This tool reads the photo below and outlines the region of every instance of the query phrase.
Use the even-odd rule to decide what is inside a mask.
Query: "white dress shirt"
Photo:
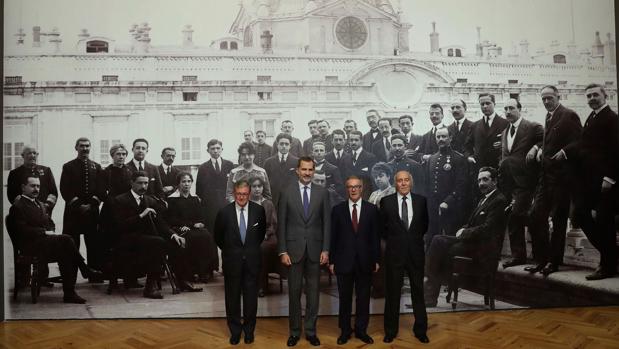
[[[406,195],[407,198],[406,203],[407,201],[408,219],[408,223],[407,228],[410,227],[413,218],[412,199],[410,192]],[[401,215],[402,209],[402,198],[405,196],[402,196],[398,191],[397,195],[398,203],[398,214],[401,220],[402,217]]]
[[[518,132],[519,126],[522,120],[521,116],[517,121],[510,125],[507,130],[507,150],[511,152],[513,146],[514,140]],[[515,131],[513,137],[511,134],[511,129],[512,125],[515,129]]]
[[[211,157],[210,160],[212,164],[213,168],[213,169],[217,170],[216,163],[218,164],[220,169],[222,168],[222,164],[221,157],[219,157],[216,159],[215,159]]]
[[[357,216],[358,222],[360,221],[361,213],[362,199],[360,199],[356,202],[351,201],[353,200],[348,199],[349,212],[352,222],[353,204],[356,204],[357,206]]]
[[[308,189],[307,188],[308,203],[312,202],[311,201],[311,187],[312,183],[311,182],[306,185],[300,182],[298,182],[300,191],[301,199],[302,201],[303,199],[304,189],[307,185]]]
[[[240,220],[241,208],[243,208],[243,215],[246,227],[246,232],[249,227],[248,226],[248,209],[249,205],[247,204],[243,207],[239,206],[236,202],[235,204],[237,220],[237,222],[239,226],[239,231],[240,229]]]

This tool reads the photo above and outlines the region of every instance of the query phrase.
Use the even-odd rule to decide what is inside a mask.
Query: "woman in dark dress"
[[[213,271],[217,269],[218,261],[218,254],[217,247],[214,241],[212,233],[207,230],[205,226],[204,208],[200,198],[190,193],[190,190],[193,184],[193,178],[191,174],[187,172],[181,172],[177,177],[177,181],[179,185],[179,189],[168,197],[168,208],[165,214],[165,219],[172,229],[186,240],[185,250],[180,257],[180,265],[178,266],[181,275],[177,275],[177,278],[187,284],[192,277],[194,273],[197,273],[200,281],[205,283],[211,279],[213,275]],[[182,287],[183,282],[179,283]]]
[[[265,210],[266,220],[266,235],[264,240],[261,245],[262,268],[258,279],[259,287],[258,297],[264,297],[265,293],[268,293],[268,271],[279,270],[280,266],[277,250],[277,237],[276,233],[277,225],[277,214],[274,205],[271,200],[264,198],[263,194],[264,188],[264,182],[262,178],[258,177],[254,177],[249,180],[251,188],[251,201],[262,205]]]

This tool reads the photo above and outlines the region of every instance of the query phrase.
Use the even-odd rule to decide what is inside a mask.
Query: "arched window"
[[[253,35],[250,27],[248,26],[247,26],[244,31],[244,47],[252,47],[253,45]]]
[[[553,56],[553,62],[556,64],[566,64],[566,56],[561,54],[557,54]]]
[[[458,57],[462,57],[462,54],[461,49],[456,49],[455,52],[455,56]]]
[[[237,42],[232,41],[231,43],[230,41],[230,50],[236,50],[238,49],[238,45]]]
[[[86,51],[87,53],[91,53],[108,52],[108,50],[109,46],[107,42],[99,40],[94,40],[92,41],[88,41],[86,44]]]
[[[223,50],[228,50],[228,42],[226,41],[222,41],[220,44],[220,49]]]
[[[453,49],[451,48],[449,48],[448,51],[448,56],[451,57],[455,54],[453,54]]]

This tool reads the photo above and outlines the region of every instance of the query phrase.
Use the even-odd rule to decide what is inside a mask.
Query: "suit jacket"
[[[434,154],[439,150],[438,146],[436,142],[435,133],[434,135],[431,129],[423,135],[421,143],[418,151],[416,154],[417,158],[415,160],[421,163],[423,155],[430,155]],[[443,127],[438,127],[439,130]]]
[[[89,159],[87,161],[86,168],[83,160],[75,159],[64,164],[61,175],[60,184],[60,191],[63,198],[66,202],[63,219],[63,233],[70,235],[73,233],[91,231],[96,228],[99,211],[99,206],[106,194],[105,189],[101,184],[102,169],[99,164]],[[84,204],[91,204],[91,210],[85,214],[78,213],[78,207]],[[76,197],[77,201],[71,201]]]
[[[213,210],[214,215],[221,208],[228,204],[226,197],[226,191],[229,173],[235,167],[231,161],[222,158],[220,171],[218,174],[215,169],[212,160],[208,160],[199,166],[196,178],[196,195],[201,198],[202,202],[209,207],[209,210]]]
[[[54,230],[54,223],[46,211],[42,202],[36,199],[38,205],[26,198],[21,198],[12,205],[9,210],[9,215],[7,218],[7,230],[17,247],[27,253],[34,252],[34,241],[45,236],[45,230]]]
[[[389,144],[388,149],[390,150],[385,151],[385,148],[384,137],[382,137],[378,139],[372,144],[371,152],[376,156],[377,160],[377,162],[387,162],[391,159],[390,146]]]
[[[144,160],[143,162],[144,172],[149,176],[149,182],[147,190],[147,194],[157,196],[158,198],[165,199],[161,177],[159,172],[156,166]],[[125,165],[130,169],[132,174],[138,170],[132,159],[131,161]]]
[[[423,136],[422,135],[418,135],[411,132],[410,138],[409,136],[408,138],[406,148],[409,149],[416,150],[420,148],[423,140]]]
[[[303,147],[301,141],[297,138],[292,136],[292,140],[290,148],[289,153],[297,157],[299,157],[303,155]],[[272,148],[271,156],[276,155],[277,155],[278,151],[277,145],[274,141]]]
[[[351,153],[347,153],[344,148],[341,151],[341,155],[339,161],[337,160],[335,155],[332,151],[327,153],[325,157],[325,160],[339,169],[343,177],[345,174],[344,158],[347,157],[349,158],[351,155]],[[344,177],[341,178],[344,179]]]
[[[448,131],[452,138],[451,145],[452,149],[462,154],[466,157],[473,156],[473,148],[469,146],[472,144],[467,144],[467,139],[471,138],[471,134],[473,122],[465,118],[464,118],[461,126],[459,131],[456,127],[456,123],[455,121],[448,126]]]
[[[298,163],[298,158],[292,154],[289,153],[284,164],[280,163],[279,153],[265,160],[264,168],[270,180],[278,184],[271,187],[272,201],[277,206],[281,191],[290,183],[295,182],[297,178],[296,171]]]
[[[531,162],[526,162],[526,156],[530,149],[535,145],[542,147],[544,129],[540,124],[528,120],[522,119],[517,129],[511,151],[508,148],[508,135],[510,131],[511,124],[502,132],[502,157],[499,166],[499,182],[502,190],[512,191],[515,188],[519,188],[533,190],[538,180],[538,167],[534,160]]]
[[[565,107],[560,104],[555,111],[551,119],[545,121],[543,144],[543,153],[542,168],[545,177],[558,180],[564,180],[573,176],[571,169],[568,162],[559,162],[550,160],[557,152],[565,147],[569,144],[577,141],[581,138],[582,126],[579,116],[573,111]]]
[[[16,197],[22,193],[21,184],[22,186],[22,181],[27,174],[35,174],[39,177],[40,183],[39,197],[44,202],[46,202],[49,194],[55,195],[58,199],[58,192],[54,178],[50,168],[45,166],[37,165],[33,168],[28,168],[22,165],[9,172],[7,180],[7,197],[10,203],[13,204]],[[54,207],[53,203],[50,207]]]
[[[352,152],[350,157],[342,157],[342,163],[344,167],[343,173],[345,173],[344,178],[354,175],[362,179],[364,187],[364,197],[368,196],[373,190],[373,182],[371,176],[371,170],[377,161],[375,155],[363,149],[357,156],[357,161],[353,164]]]
[[[371,152],[372,146],[377,140],[382,138],[381,132],[377,130],[378,132],[375,138],[372,135],[372,129],[365,134],[363,135],[362,142],[362,148],[366,150]]]
[[[248,268],[255,274],[259,273],[261,263],[260,246],[265,237],[266,231],[266,217],[264,208],[260,205],[253,202],[249,201],[246,207],[248,216],[246,228],[245,244],[241,239],[235,204],[234,202],[226,205],[217,213],[215,224],[215,241],[217,245],[222,251],[222,262],[224,270],[224,274],[240,274],[243,266],[243,260],[246,260]]]
[[[400,218],[398,204],[398,193],[386,196],[382,199],[380,204],[381,230],[382,238],[386,240],[386,251],[385,260],[388,265],[401,266],[411,263],[416,271],[423,273],[424,267],[424,244],[423,237],[428,228],[429,221],[426,197],[411,193],[413,215],[411,224],[407,229]]]
[[[119,230],[119,234],[121,238],[139,235],[150,235],[159,236],[165,239],[166,241],[170,239],[173,232],[162,217],[162,212],[156,209],[160,207],[158,201],[154,197],[147,194],[143,196],[145,202],[139,207],[130,190],[115,197],[112,206],[114,216]],[[139,214],[147,207],[154,208],[158,214],[153,218],[151,214],[140,219]]]
[[[267,158],[271,157],[272,151],[273,151],[271,146],[266,144],[256,144],[255,147],[255,151],[254,164],[255,164],[260,167],[264,167],[264,162],[265,162]]]
[[[328,191],[324,188],[311,184],[309,215],[305,218],[302,198],[298,180],[288,186],[282,191],[279,203],[277,207],[278,213],[278,223],[277,232],[279,253],[287,252],[293,263],[299,262],[305,254],[306,248],[309,260],[316,263],[320,262],[320,254],[324,251],[329,251],[331,220],[330,214],[331,210]]]
[[[167,194],[168,195],[172,194],[177,188],[178,190],[178,184],[177,177],[180,172],[180,171],[177,167],[171,166],[169,175],[166,173],[163,167],[164,166],[160,164],[157,168],[158,171],[162,182],[162,187],[171,186],[174,188],[172,191]]]
[[[413,193],[426,196],[428,189],[426,172],[422,166],[417,162],[405,157],[399,158],[401,159],[394,158],[387,164],[391,166],[394,175],[398,172],[403,170],[407,171],[412,175],[413,179]]]
[[[576,162],[579,166],[583,181],[586,183],[585,196],[596,200],[599,196],[602,180],[606,177],[619,182],[619,119],[616,113],[610,109],[610,106],[605,106],[596,117],[589,116],[582,131],[582,137],[574,141],[564,148],[569,161]],[[616,184],[612,186],[616,189],[619,184]]]
[[[332,188],[336,190],[338,194],[343,195],[344,193],[344,185],[342,176],[340,171],[337,167],[325,160],[323,163],[321,170],[325,175],[326,179],[326,184],[327,188]],[[315,170],[318,171],[318,169]]]
[[[356,263],[360,267],[361,271],[368,273],[372,272],[376,263],[379,263],[380,255],[380,239],[379,235],[380,227],[380,220],[378,210],[376,206],[366,201],[362,201],[360,210],[358,208],[358,227],[357,232],[353,231],[351,214],[348,199],[336,205],[331,212],[331,237],[329,257],[330,263],[335,265],[335,270],[336,274],[345,274],[354,272]]]
[[[483,118],[473,123],[471,133],[467,143],[466,147],[473,150],[473,156],[478,167],[490,166],[494,168],[498,168],[499,161],[501,157],[501,147],[494,149],[493,144],[501,140],[502,133],[509,124],[509,122],[504,118],[495,113],[493,121],[489,129],[487,127]]]

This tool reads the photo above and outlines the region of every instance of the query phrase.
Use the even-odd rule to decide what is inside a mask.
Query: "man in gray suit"
[[[301,157],[298,161],[296,172],[299,179],[281,192],[278,207],[278,249],[281,262],[289,268],[288,278],[289,292],[289,322],[290,336],[287,342],[288,347],[296,345],[299,340],[301,332],[301,298],[303,279],[305,277],[306,299],[305,324],[304,324],[306,339],[314,346],[319,346],[320,342],[316,334],[316,326],[319,304],[319,288],[320,266],[328,264],[328,254],[330,238],[330,212],[329,193],[323,188],[312,185],[312,180],[315,170],[315,165],[312,157]]]

